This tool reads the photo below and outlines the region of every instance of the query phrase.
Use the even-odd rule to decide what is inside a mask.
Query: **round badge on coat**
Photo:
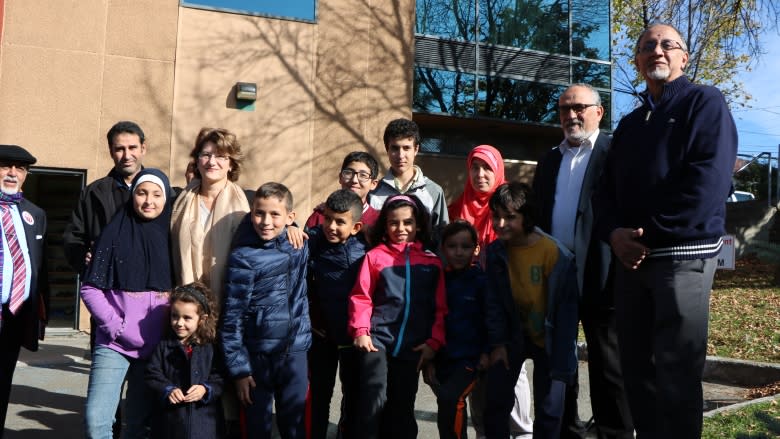
[[[34,223],[35,222],[33,217],[29,212],[25,211],[23,212],[22,213],[22,217],[23,219],[27,224],[32,226]]]

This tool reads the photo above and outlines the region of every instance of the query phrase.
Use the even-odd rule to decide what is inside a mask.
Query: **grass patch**
[[[702,439],[738,438],[745,439],[764,439],[780,437],[780,403],[775,400],[769,402],[752,405],[736,411],[724,413],[704,419]]]
[[[708,350],[708,355],[714,355],[740,359],[780,363],[780,287],[776,286],[774,279],[778,265],[764,263],[753,256],[738,260],[734,271],[718,270],[716,274],[711,296]]]

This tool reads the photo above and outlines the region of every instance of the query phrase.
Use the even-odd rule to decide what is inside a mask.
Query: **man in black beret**
[[[36,158],[23,148],[15,145],[0,145],[0,227],[2,231],[0,238],[0,293],[2,308],[0,323],[0,438],[2,438],[15,366],[22,346],[31,351],[37,351],[39,339],[43,338],[45,325],[47,321],[49,298],[49,287],[45,251],[47,218],[43,210],[24,198],[22,188],[29,171],[29,166],[36,162]]]

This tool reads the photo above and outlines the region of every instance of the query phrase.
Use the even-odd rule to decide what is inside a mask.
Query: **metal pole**
[[[771,159],[771,157],[772,159],[771,152],[766,154],[768,154],[767,172],[768,170],[768,186],[767,199],[768,207],[772,207],[772,198],[771,194],[772,182],[772,169],[771,171],[772,164]]]

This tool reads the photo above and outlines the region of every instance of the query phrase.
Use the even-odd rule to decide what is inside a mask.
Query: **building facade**
[[[111,0],[0,0],[0,143],[22,144],[39,159],[25,193],[49,212],[54,295],[61,298],[56,316],[64,326],[79,324],[75,277],[60,260],[61,230],[82,186],[106,174],[112,166],[104,134],[117,120],[134,120],[146,131],[149,150],[144,164],[165,170],[174,185],[184,185],[184,172],[196,134],[204,126],[226,128],[236,133],[247,156],[239,184],[250,189],[270,180],[282,182],[292,189],[298,214],[304,217],[337,186],[337,170],[344,155],[351,150],[367,150],[388,165],[381,137],[386,122],[397,117],[413,117],[423,128],[425,156],[420,159],[426,173],[440,180],[450,198],[463,187],[463,155],[475,143],[493,143],[515,162],[508,165],[515,176],[528,176],[529,163],[561,139],[554,108],[557,95],[570,82],[585,81],[598,86],[609,103],[609,3],[605,0],[536,1],[478,0]],[[238,82],[256,83],[257,95],[254,102],[236,100],[235,91]]]

